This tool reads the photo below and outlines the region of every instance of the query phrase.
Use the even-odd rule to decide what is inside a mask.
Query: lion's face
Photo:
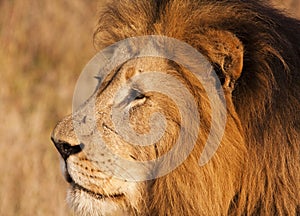
[[[129,161],[145,161],[154,160],[170,149],[175,142],[180,130],[180,116],[173,100],[157,92],[146,92],[144,85],[150,81],[142,78],[149,72],[164,73],[173,77],[177,77],[187,89],[190,84],[183,77],[183,71],[179,71],[179,66],[168,60],[161,58],[135,58],[127,62],[110,74],[89,100],[85,105],[72,116],[68,116],[59,123],[53,133],[53,138],[64,159],[63,167],[64,175],[71,186],[68,193],[68,200],[70,204],[77,212],[95,215],[122,215],[145,211],[147,200],[149,196],[149,186],[152,180],[151,176],[156,171],[150,167],[136,172],[137,174],[131,179],[126,178],[126,168],[131,169],[125,164],[119,164],[118,158],[108,156],[110,153],[95,144],[92,134],[97,131],[105,144],[114,155]],[[151,116],[156,113],[164,114],[165,122],[165,128],[161,125],[155,125],[165,130],[163,136],[156,142],[151,145],[144,146],[134,145],[124,138],[124,134],[119,134],[113,122],[112,115],[114,108],[119,112],[125,111],[129,113],[130,127],[140,135],[151,133]],[[91,122],[89,113],[95,106],[95,126]],[[181,91],[179,86],[171,86],[175,94]],[[167,82],[162,75],[161,82]],[[140,179],[151,179],[148,181],[140,181]],[[137,138],[136,143],[142,140]],[[83,128],[84,132],[78,132]],[[133,77],[141,77],[136,79]],[[78,136],[81,136],[79,141]]]
[[[163,44],[172,50],[172,55],[189,60],[190,65],[184,66],[164,57],[143,56],[132,58],[111,71],[102,80],[91,97],[75,112],[58,123],[53,133],[52,139],[64,159],[63,168],[67,180],[71,185],[68,194],[68,201],[76,213],[86,215],[96,215],[169,214],[160,210],[172,204],[171,213],[181,208],[182,214],[209,213],[202,210],[207,203],[204,197],[209,195],[217,203],[222,203],[222,207],[218,207],[220,214],[228,211],[232,199],[236,194],[243,164],[244,146],[241,127],[231,100],[232,80],[239,76],[242,66],[243,49],[238,39],[230,33],[211,30],[199,37],[201,42],[214,37],[211,43],[200,44],[208,53],[202,60],[207,59],[220,65],[224,70],[224,80],[220,82],[210,63],[198,67],[198,62],[182,53],[184,49],[179,45],[179,49]],[[142,49],[143,54],[147,50],[156,53],[160,48],[161,40],[140,48],[134,47],[138,52]],[[200,165],[203,155],[207,163],[216,150],[216,154],[208,164]],[[225,189],[223,185],[227,185],[226,192],[220,196],[219,192]],[[116,48],[114,56],[121,55]],[[191,72],[196,70],[197,76]],[[224,170],[231,170],[227,174]],[[190,205],[195,206],[187,210]],[[166,206],[160,209],[159,205]]]
[[[194,172],[194,181],[204,176],[198,176],[199,171],[205,174],[205,170],[198,165],[200,153],[203,148],[208,135],[211,121],[210,103],[203,87],[186,69],[167,59],[151,57],[131,59],[109,74],[93,95],[78,111],[59,122],[53,133],[53,139],[64,160],[63,169],[66,179],[70,184],[68,195],[68,201],[75,211],[80,214],[95,215],[118,215],[149,214],[149,203],[154,200],[154,188],[157,183],[157,176],[161,180],[169,178],[176,179],[178,174],[185,176],[180,169],[190,172]],[[177,103],[169,97],[158,92],[147,90],[145,86],[149,85],[149,79],[145,78],[156,73],[160,78],[152,81],[152,87],[164,83],[164,87],[173,89],[171,94],[182,96],[180,93],[184,87],[192,96],[198,109],[188,112],[190,127],[196,128],[192,122],[196,121],[202,125],[195,134],[186,126],[189,131],[184,142],[192,142],[191,136],[197,137],[192,146],[193,151],[189,152],[187,143],[181,143],[180,148],[175,150],[175,158],[180,162],[173,172],[169,161],[160,162],[160,165],[142,164],[143,168],[136,167],[132,168],[130,163],[124,164],[124,160],[131,162],[143,162],[158,159],[165,155],[176,143],[182,128],[182,117]],[[234,151],[235,144],[241,145],[242,137],[238,135],[233,139],[227,138],[232,146],[228,146],[224,153]],[[158,130],[163,130],[162,136],[158,137],[152,136],[142,145],[144,135],[151,134],[154,126]],[[122,116],[115,121],[112,117],[117,113],[128,113],[129,123]],[[233,128],[240,127],[233,118],[229,117],[226,122]],[[159,172],[166,168],[170,169],[163,178],[159,176]],[[115,127],[119,120],[121,125],[125,124],[125,132]],[[180,82],[175,84],[168,80],[169,76],[176,78]],[[229,164],[242,155],[238,155],[227,159]],[[138,134],[135,140],[129,136],[133,131]],[[233,188],[228,186],[229,198],[234,192]],[[163,121],[159,115],[156,119],[150,119],[158,113],[162,114]],[[189,154],[188,159],[181,155],[185,151]],[[231,183],[235,183],[237,176],[231,177]],[[189,106],[187,102],[181,102],[183,106]],[[134,130],[126,131],[126,127]],[[237,129],[228,133],[236,133]],[[234,167],[231,167],[233,173],[235,173]]]

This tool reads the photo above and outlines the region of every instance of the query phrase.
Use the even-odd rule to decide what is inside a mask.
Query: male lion
[[[211,64],[219,78],[218,82],[212,78],[218,91],[223,90],[226,104],[226,126],[219,147],[211,159],[204,165],[199,164],[199,159],[204,148],[213,121],[212,112],[214,106],[204,86],[187,67],[169,59],[152,56],[132,58],[111,71],[104,79],[91,98],[72,116],[68,116],[58,123],[53,132],[52,139],[64,160],[66,180],[70,183],[68,202],[77,214],[82,215],[284,215],[300,215],[300,36],[300,22],[283,14],[279,11],[270,7],[264,1],[252,0],[123,0],[110,3],[102,13],[95,36],[95,42],[101,49],[127,38],[149,35],[165,36],[185,42],[201,52]],[[169,173],[159,175],[161,168],[171,166],[193,140],[188,136],[171,157],[161,163],[164,165],[136,171],[137,175],[130,179],[122,178],[130,168],[119,163],[120,158],[133,162],[154,160],[162,157],[171,150],[179,138],[180,130],[193,134],[193,130],[188,130],[183,127],[179,109],[174,101],[159,92],[147,91],[141,86],[132,86],[134,76],[141,75],[146,79],[148,71],[155,71],[176,78],[181,85],[173,85],[173,96],[182,91],[182,86],[193,96],[197,111],[189,115],[198,115],[200,125],[197,129],[196,141],[189,155]],[[153,113],[162,113],[165,121],[165,133],[152,145],[145,146],[133,145],[120,134],[113,123],[113,108],[117,102],[121,113],[125,108],[129,113],[130,127],[140,134],[150,133],[153,126],[150,120]],[[90,139],[97,131],[106,145],[117,157],[108,157],[102,149],[97,148],[97,141]],[[91,128],[88,106],[93,99],[95,127]],[[118,97],[114,97],[123,85],[130,85],[129,89],[122,91]],[[74,124],[82,131],[80,139],[76,133]],[[88,124],[89,133],[83,132]],[[150,174],[154,178],[147,178]],[[154,84],[160,83],[154,80]],[[76,116],[76,121],[72,120]]]

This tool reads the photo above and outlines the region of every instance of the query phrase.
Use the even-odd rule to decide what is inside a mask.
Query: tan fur
[[[124,64],[118,72],[112,72],[109,86],[100,89],[96,99],[97,119],[97,129],[104,135],[104,139],[116,153],[129,160],[146,160],[153,159],[164,154],[171,148],[178,133],[180,121],[178,111],[169,99],[157,94],[148,95],[148,99],[132,110],[131,121],[134,128],[141,133],[149,131],[148,120],[152,113],[157,112],[163,113],[168,122],[167,131],[155,148],[151,146],[144,148],[134,147],[123,141],[109,128],[113,128],[110,116],[112,98],[118,87],[125,83],[137,71],[163,71],[179,78],[197,100],[199,114],[201,118],[201,126],[197,143],[191,154],[177,169],[165,176],[147,182],[127,182],[113,177],[101,171],[105,163],[105,156],[99,168],[86,158],[93,152],[93,148],[69,157],[67,161],[68,172],[74,181],[89,190],[101,194],[122,193],[124,197],[114,200],[98,201],[91,198],[76,189],[71,189],[69,201],[76,212],[83,215],[114,215],[119,214],[140,215],[300,215],[300,52],[300,22],[284,15],[259,1],[237,1],[163,0],[159,1],[139,0],[122,0],[111,3],[104,9],[99,22],[99,26],[95,34],[95,43],[99,48],[103,48],[128,37],[147,35],[162,35],[175,38],[190,44],[201,52],[213,65],[221,80],[226,97],[228,115],[225,132],[220,147],[212,159],[204,166],[200,167],[198,162],[209,132],[211,121],[210,117],[211,107],[202,87],[187,69],[171,61],[155,58],[144,58],[134,59]],[[63,141],[73,145],[79,144],[74,131],[71,117],[67,117],[59,123],[53,133],[54,142]],[[85,113],[83,108],[79,113]]]

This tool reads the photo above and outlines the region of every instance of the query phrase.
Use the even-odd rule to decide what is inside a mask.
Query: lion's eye
[[[144,94],[139,90],[135,89],[131,89],[128,96],[127,95],[126,104],[130,104],[131,107],[133,107],[137,105],[141,105],[146,101],[146,97],[145,94]]]
[[[130,97],[131,101],[144,99],[145,97],[145,95],[141,92],[139,90],[133,89],[130,91]]]
[[[119,103],[120,106],[125,106],[130,105],[130,107],[134,107],[134,106],[143,104],[146,100],[147,99],[146,95],[141,92],[140,90],[134,89],[130,89],[128,93],[127,91],[127,96],[120,102]]]

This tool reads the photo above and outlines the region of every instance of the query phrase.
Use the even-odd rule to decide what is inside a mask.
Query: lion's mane
[[[197,0],[122,0],[111,3],[103,10],[95,36],[95,42],[98,47],[102,48],[129,37],[158,34],[179,39],[186,42],[195,47],[201,43],[196,36],[207,29],[214,29],[227,31],[233,33],[242,43],[244,47],[243,67],[241,76],[236,82],[232,97],[233,103],[242,127],[241,133],[245,140],[247,155],[243,159],[245,164],[241,173],[242,177],[239,188],[232,200],[227,214],[238,215],[300,215],[300,47],[300,22],[272,8],[262,1],[254,0],[201,1]],[[205,202],[184,191],[190,184],[192,174],[182,171],[174,178],[163,177],[156,180],[152,197],[149,198],[149,212],[158,215],[168,215],[175,212],[179,215],[192,215],[198,213],[209,215],[213,210],[218,215],[226,203],[219,203],[226,192],[226,185],[222,185],[224,190],[218,193],[204,193],[204,188],[193,188],[202,198]],[[216,175],[221,175],[212,170],[206,172],[209,178],[218,179]],[[208,180],[202,183],[202,187],[213,187]],[[230,173],[230,170],[223,170],[224,173]]]

